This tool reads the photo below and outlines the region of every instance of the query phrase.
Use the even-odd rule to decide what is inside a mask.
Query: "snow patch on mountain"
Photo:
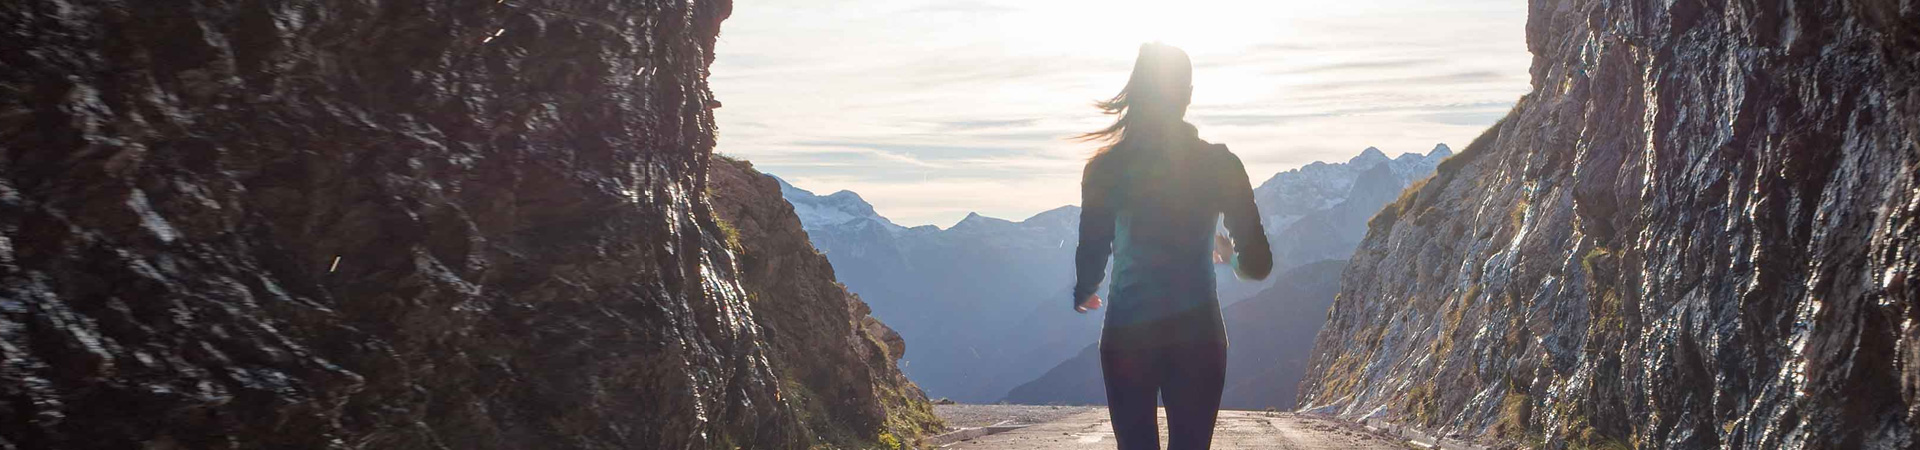
[[[1369,147],[1345,163],[1315,162],[1299,168],[1276,174],[1255,189],[1256,202],[1270,234],[1285,229],[1307,214],[1330,209],[1346,201],[1360,175],[1378,165],[1386,164],[1396,177],[1400,187],[1430,176],[1441,160],[1452,155],[1451,149],[1444,144],[1439,144],[1425,155],[1414,153],[1402,153],[1399,157],[1390,159],[1376,147]]]
[[[817,195],[810,191],[799,188],[778,177],[774,176],[779,185],[782,195],[793,207],[805,230],[812,231],[831,226],[836,226],[853,228],[877,227],[892,232],[903,231],[907,229],[876,213],[873,207],[856,193],[848,190],[842,190],[826,196]]]

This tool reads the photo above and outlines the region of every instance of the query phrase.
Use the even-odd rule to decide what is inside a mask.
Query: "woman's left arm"
[[[1237,275],[1242,279],[1263,280],[1268,276],[1272,268],[1272,254],[1245,168],[1239,158],[1226,149],[1224,145],[1216,144],[1224,156],[1221,176],[1225,181],[1225,202],[1223,209],[1225,224],[1234,242],[1234,254],[1231,262]]]

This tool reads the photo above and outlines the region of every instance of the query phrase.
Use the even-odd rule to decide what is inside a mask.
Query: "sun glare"
[[[1121,68],[1107,71],[1101,85],[1117,88],[1124,80],[1137,43],[1160,42],[1182,48],[1193,56],[1196,67],[1195,105],[1218,105],[1262,97],[1285,87],[1262,69],[1271,61],[1239,63],[1254,47],[1281,42],[1304,46],[1306,36],[1301,35],[1298,12],[1303,5],[1291,2],[1215,0],[1195,0],[1179,2],[1140,0],[1081,1],[1081,0],[1038,2],[1025,5],[1019,20],[1003,31],[1033,45],[1022,51],[1061,54],[1103,54]],[[1303,53],[1299,58],[1317,58]]]
[[[1287,28],[1293,5],[1287,2],[1200,0],[1177,2],[1142,0],[1085,1],[1072,0],[1035,3],[1032,7],[1037,11],[1027,16],[1047,21],[1025,30],[1033,31],[1042,45],[1076,48],[1100,48],[1118,42],[1162,42],[1180,47],[1194,54],[1222,54],[1244,49]]]

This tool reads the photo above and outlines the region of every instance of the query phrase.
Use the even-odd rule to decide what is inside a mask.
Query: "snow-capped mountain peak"
[[[1367,147],[1362,153],[1350,159],[1346,164],[1361,169],[1371,168],[1373,165],[1390,161],[1384,152],[1375,147]]]
[[[774,179],[779,183],[783,197],[792,205],[805,230],[815,230],[821,227],[867,221],[891,231],[900,231],[906,229],[877,214],[873,207],[856,193],[848,190],[842,190],[826,196],[820,196],[792,185],[775,175]]]
[[[1314,211],[1325,210],[1346,201],[1351,194],[1356,180],[1368,170],[1383,165],[1397,177],[1399,186],[1404,186],[1415,180],[1430,176],[1440,160],[1452,153],[1443,143],[1425,156],[1415,153],[1404,153],[1399,158],[1387,159],[1385,152],[1370,146],[1345,163],[1315,162],[1296,169],[1278,173],[1255,189],[1255,199],[1269,229],[1283,229],[1304,215]]]

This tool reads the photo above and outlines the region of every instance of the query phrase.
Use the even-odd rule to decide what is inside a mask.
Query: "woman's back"
[[[1140,338],[1142,342],[1159,342],[1226,339],[1220,321],[1212,264],[1216,225],[1223,212],[1240,253],[1250,256],[1236,264],[1251,277],[1264,277],[1271,255],[1254,206],[1246,173],[1240,162],[1224,145],[1206,143],[1195,135],[1190,125],[1183,124],[1167,138],[1142,136],[1126,140],[1089,161],[1083,180],[1083,204],[1076,299],[1098,287],[1108,254],[1099,250],[1110,248],[1114,265],[1106,327],[1120,329],[1151,326],[1160,330]],[[1106,332],[1111,345],[1131,346],[1126,337]]]

